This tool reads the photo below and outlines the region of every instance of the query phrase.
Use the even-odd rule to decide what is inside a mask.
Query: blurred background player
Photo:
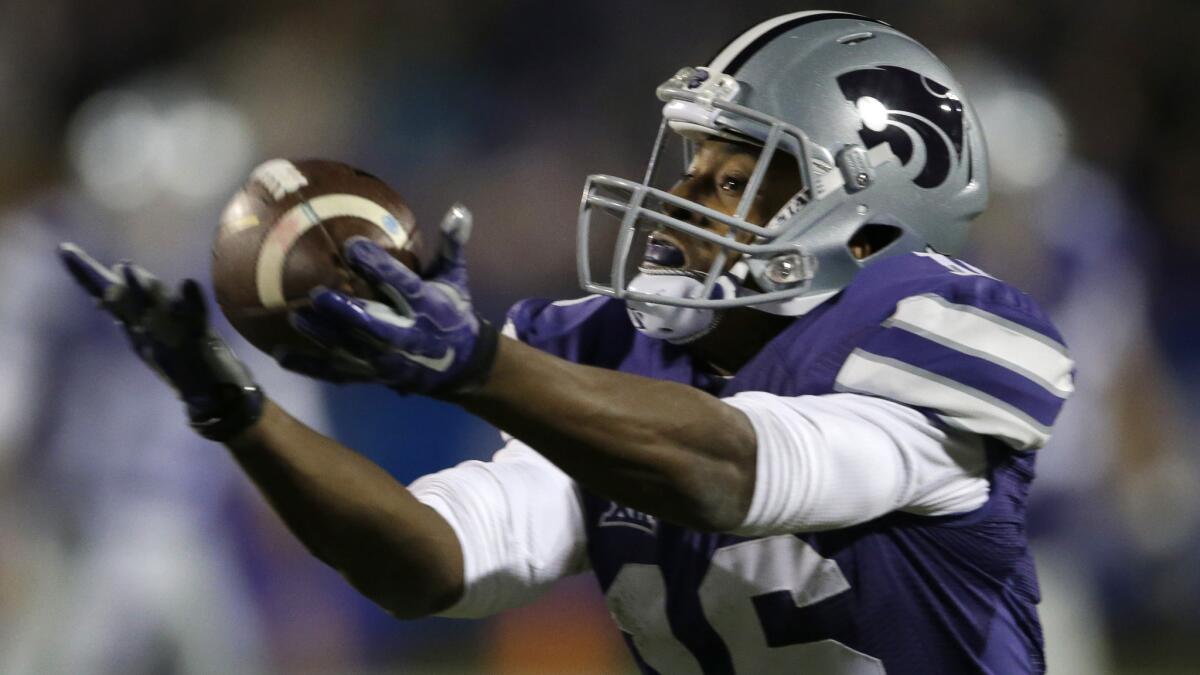
[[[28,563],[42,569],[31,592],[37,601],[27,605],[1,663],[5,672],[149,672],[164,668],[197,673],[266,670],[267,655],[260,615],[243,560],[236,554],[250,524],[229,516],[245,509],[247,493],[235,470],[173,422],[176,403],[145,394],[158,379],[151,373],[127,373],[119,364],[128,347],[124,339],[113,340],[108,322],[73,310],[63,294],[76,292],[28,263],[50,240],[70,232],[95,236],[117,247],[134,248],[165,267],[205,274],[204,260],[183,252],[208,246],[208,234],[199,228],[175,227],[194,217],[185,209],[162,225],[157,234],[166,240],[191,241],[185,248],[150,245],[113,220],[95,217],[95,205],[84,195],[65,190],[8,219],[3,250],[6,295],[4,318],[6,325],[22,324],[24,340],[9,342],[6,385],[23,394],[10,400],[4,438],[24,438],[38,452],[15,460],[27,469],[29,481],[13,486],[14,518],[28,518],[45,537]],[[313,383],[272,373],[281,394],[327,429],[327,415]]]

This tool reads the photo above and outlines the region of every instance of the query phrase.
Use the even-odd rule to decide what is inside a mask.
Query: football
[[[372,290],[346,265],[341,252],[344,240],[359,235],[370,238],[411,269],[419,269],[420,244],[413,215],[403,199],[381,179],[341,162],[318,159],[293,160],[273,159],[258,166],[222,212],[212,251],[213,286],[219,307],[237,331],[260,350],[273,355],[279,347],[310,352],[316,344],[289,325],[288,312],[309,302],[309,291],[320,285],[365,297],[372,297]]]

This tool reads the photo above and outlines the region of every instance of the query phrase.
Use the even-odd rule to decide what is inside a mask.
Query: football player
[[[293,324],[327,348],[324,357],[277,354],[286,367],[333,381],[369,381],[454,402],[507,432],[507,445],[489,462],[469,462],[403,486],[351,450],[308,429],[265,398],[249,374],[207,327],[204,302],[194,281],[174,292],[133,264],[106,269],[69,244],[61,252],[72,274],[124,325],[137,352],[178,390],[199,433],[226,443],[239,463],[312,552],[397,616],[483,616],[528,602],[563,576],[592,570],[639,666],[646,672],[1015,673],[1044,670],[1035,572],[1025,541],[1025,507],[1036,455],[1072,386],[1073,366],[1058,332],[1029,296],[951,255],[987,199],[986,157],[981,129],[952,75],[927,49],[883,22],[840,12],[799,12],[768,20],[732,40],[707,66],[683,69],[659,88],[664,118],[646,181],[590,176],[579,218],[583,299],[518,302],[500,333],[473,312],[462,250],[472,221],[461,206],[446,215],[437,267],[422,279],[365,239],[349,240],[343,254],[385,303],[320,289]],[[588,241],[604,214],[617,214],[617,241],[608,275],[592,274]],[[672,135],[687,142],[683,174],[669,191],[649,182]]]

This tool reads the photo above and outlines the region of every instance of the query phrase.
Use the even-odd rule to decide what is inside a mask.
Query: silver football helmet
[[[947,68],[922,45],[883,22],[844,12],[808,11],[780,16],[757,25],[732,41],[705,67],[684,68],[658,88],[664,117],[642,182],[605,175],[588,176],[578,218],[579,281],[586,291],[625,299],[635,325],[648,334],[676,342],[689,342],[711,329],[722,309],[747,305],[779,315],[801,315],[847,285],[862,268],[888,256],[931,248],[953,254],[964,241],[969,221],[985,208],[987,199],[986,149],[979,123]],[[685,167],[695,142],[712,135],[762,147],[735,214],[727,215],[651,184],[668,138],[673,134],[684,137]],[[718,244],[720,252],[707,273],[663,274],[661,269],[631,268],[637,246],[650,230],[669,231]],[[775,153],[788,153],[797,161],[802,186],[766,223],[754,224],[745,218]],[[594,277],[590,262],[597,213],[609,214],[618,228],[611,267]],[[872,253],[861,260],[851,252],[850,241],[861,232],[873,233]],[[706,221],[726,224],[728,233],[719,233],[693,223]]]

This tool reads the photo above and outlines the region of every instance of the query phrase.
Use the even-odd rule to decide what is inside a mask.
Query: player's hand
[[[293,353],[276,354],[280,364],[289,369],[332,381],[374,381],[401,392],[439,395],[461,393],[483,383],[494,359],[498,336],[494,328],[475,313],[469,295],[463,251],[473,223],[469,210],[457,204],[442,219],[438,261],[428,279],[423,279],[363,236],[348,239],[343,248],[346,262],[370,284],[382,302],[364,299],[323,288],[313,290],[311,307],[296,310],[291,316],[294,327],[328,348],[323,358]]]
[[[252,424],[262,412],[263,397],[248,370],[209,326],[206,305],[197,281],[187,278],[175,293],[147,270],[129,263],[121,263],[109,268],[99,263],[78,246],[66,242],[59,247],[60,257],[74,278],[124,329],[136,354],[174,388],[185,403],[192,426],[201,434],[214,440],[226,440]]]

